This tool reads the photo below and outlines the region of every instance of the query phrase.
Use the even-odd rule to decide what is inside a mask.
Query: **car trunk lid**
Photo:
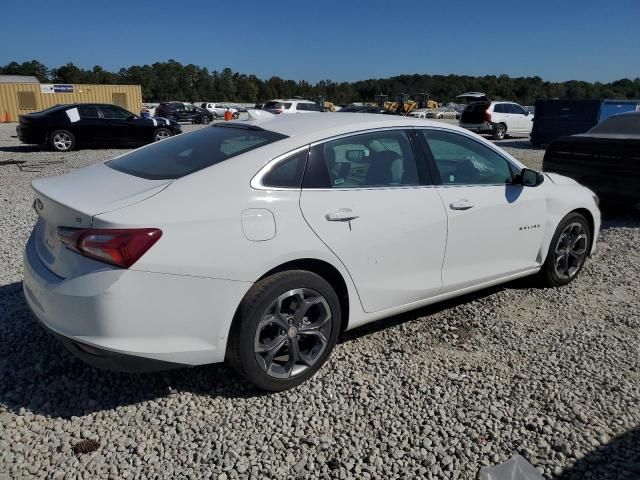
[[[172,180],[149,180],[126,174],[110,168],[101,163],[56,177],[34,180],[31,185],[35,193],[34,207],[38,215],[35,231],[36,249],[40,258],[50,271],[62,278],[68,277],[80,265],[78,255],[66,249],[57,236],[57,227],[82,228],[90,228],[95,215],[115,210],[137,203],[158,193],[170,184]]]

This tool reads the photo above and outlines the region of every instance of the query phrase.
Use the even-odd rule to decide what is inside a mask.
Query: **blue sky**
[[[70,61],[84,68],[100,65],[109,70],[170,59],[205,66],[212,70],[231,69],[265,78],[275,75],[289,79],[349,81],[390,76],[403,73],[531,76],[536,75],[551,81],[580,80],[609,82],[616,79],[640,77],[640,0],[610,0],[606,2],[586,0],[537,0],[506,2],[473,0],[418,1],[300,0],[244,1],[158,0],[55,1],[3,0],[0,9],[3,40],[0,45],[0,64],[36,59],[53,68]]]

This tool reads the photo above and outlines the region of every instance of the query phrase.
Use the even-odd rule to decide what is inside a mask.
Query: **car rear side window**
[[[177,136],[134,151],[106,163],[109,167],[122,172],[142,178],[155,180],[162,179],[177,179],[265,145],[287,137],[285,135],[261,129],[253,129],[242,126],[221,125],[198,130],[194,132]]]
[[[300,188],[308,155],[308,148],[305,149],[292,155],[289,157],[276,163],[266,175],[262,178],[262,184],[264,187],[283,188]]]

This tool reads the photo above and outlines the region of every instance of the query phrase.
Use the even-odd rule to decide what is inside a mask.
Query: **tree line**
[[[371,79],[352,82],[336,82],[329,80],[314,82],[288,80],[275,76],[265,80],[252,75],[235,72],[228,68],[210,71],[206,68],[191,64],[184,65],[174,60],[139,66],[135,65],[112,72],[108,71],[97,65],[90,69],[84,69],[70,63],[51,69],[36,60],[20,63],[12,62],[0,67],[0,74],[32,75],[44,83],[107,84],[132,84],[141,85],[144,102],[154,102],[173,100],[191,101],[262,102],[270,99],[300,97],[312,99],[322,97],[336,104],[346,104],[351,102],[374,101],[377,94],[386,94],[391,97],[400,93],[429,93],[431,98],[444,103],[455,100],[456,95],[469,91],[480,91],[486,93],[490,98],[512,100],[524,105],[532,105],[536,99],[555,98],[584,99],[595,98],[640,99],[640,78],[617,80],[609,83],[577,81],[555,82],[545,81],[538,76],[513,78],[506,75],[469,76],[463,75],[430,75],[422,74],[402,75],[381,79]]]

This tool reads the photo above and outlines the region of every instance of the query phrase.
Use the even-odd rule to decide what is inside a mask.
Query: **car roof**
[[[308,135],[320,138],[324,136],[336,135],[375,128],[388,128],[405,126],[409,128],[416,126],[429,126],[443,128],[445,124],[438,122],[421,119],[416,119],[409,116],[399,116],[346,112],[339,115],[331,113],[303,114],[279,115],[262,120],[239,120],[226,123],[230,125],[253,125],[291,137]],[[467,131],[455,126],[445,125],[448,129]]]

